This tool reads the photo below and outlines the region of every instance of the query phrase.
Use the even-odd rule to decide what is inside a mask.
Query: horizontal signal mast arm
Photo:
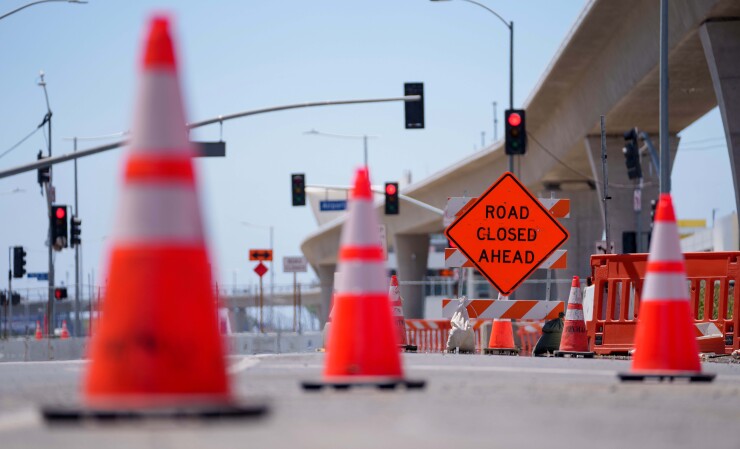
[[[398,101],[413,102],[422,100],[420,95],[407,95],[409,96],[369,99],[324,101],[294,104],[257,109],[217,117],[197,122],[187,124],[187,129],[192,129],[244,117],[272,112],[312,107],[338,105],[391,102]],[[96,154],[121,147],[127,145],[128,139],[72,153],[39,160],[6,170],[0,171],[0,179],[54,165],[60,163]]]

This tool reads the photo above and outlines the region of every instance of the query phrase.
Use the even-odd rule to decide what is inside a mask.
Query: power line
[[[529,137],[544,151],[551,157],[561,165],[572,172],[578,175],[591,182],[596,182],[594,179],[573,168],[564,162],[556,156],[548,149],[535,138],[531,133],[527,133],[528,137]]]
[[[0,159],[1,158],[8,154],[22,144],[37,132],[42,127],[43,123],[36,128],[30,133],[14,145],[0,155]]]

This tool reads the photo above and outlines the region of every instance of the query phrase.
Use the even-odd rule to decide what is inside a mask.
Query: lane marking
[[[4,432],[26,428],[40,425],[41,421],[38,411],[34,409],[24,409],[14,413],[10,413],[0,414],[0,432]]]
[[[255,366],[259,364],[260,360],[255,357],[244,357],[238,362],[228,367],[227,371],[231,374],[236,374],[241,372],[247,369]]]
[[[591,375],[616,377],[617,371],[611,370],[590,370],[559,368],[539,368],[517,367],[470,366],[457,365],[453,366],[421,365],[408,365],[406,368],[411,371],[416,370],[441,371],[458,371],[497,372],[520,373],[545,374],[578,375]]]

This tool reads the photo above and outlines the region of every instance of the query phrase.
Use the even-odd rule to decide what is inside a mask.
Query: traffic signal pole
[[[509,109],[512,110],[514,109],[514,100],[513,102],[514,95],[513,91],[514,73],[514,64],[513,60],[514,56],[514,24],[512,20],[508,25],[510,32],[510,70],[509,77],[510,75],[509,92]],[[514,155],[509,155],[509,171],[514,174]]]
[[[80,313],[80,281],[79,277],[80,273],[80,266],[79,262],[80,252],[80,242],[75,244],[75,311],[74,330],[73,335],[77,337],[82,336],[81,332]],[[79,218],[78,193],[77,158],[74,161],[74,210],[75,214],[74,217]],[[74,152],[77,153],[77,139],[75,136],[74,141]]]

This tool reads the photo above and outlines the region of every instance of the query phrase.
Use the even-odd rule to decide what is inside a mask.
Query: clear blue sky
[[[404,130],[402,104],[366,105],[301,110],[253,117],[225,124],[223,134],[228,146],[226,159],[199,160],[202,194],[212,256],[221,284],[257,282],[247,255],[248,248],[268,247],[268,230],[242,226],[243,221],[275,227],[275,256],[298,255],[301,240],[317,227],[309,209],[290,207],[289,173],[306,172],[308,184],[347,184],[362,159],[362,143],[302,135],[311,128],[331,133],[380,135],[370,143],[370,169],[375,183],[398,179],[408,169],[416,182],[481,148],[481,132],[486,131],[486,145],[492,141],[492,102],[498,100],[500,117],[508,98],[508,31],[496,18],[480,8],[460,2],[432,3],[426,0],[160,1],[162,2],[95,0],[86,5],[55,3],[37,5],[0,21],[0,153],[34,129],[46,113],[42,90],[37,85],[39,69],[45,71],[54,118],[53,154],[69,153],[73,145],[63,137],[105,135],[130,128],[141,36],[146,19],[154,11],[169,11],[174,16],[188,116],[191,121],[254,108],[307,101],[399,96],[405,81],[424,81],[426,98],[426,130]],[[687,151],[680,151],[672,174],[678,212],[684,218],[709,218],[714,207],[721,217],[734,209],[734,198],[720,116],[715,109],[681,134]],[[482,0],[516,25],[515,104],[523,104],[586,2],[582,1],[519,0]],[[100,280],[118,194],[122,149],[79,161],[80,209],[83,225],[85,282],[93,269]],[[0,180],[0,249],[22,244],[28,251],[28,271],[47,271],[45,206],[34,172]],[[37,151],[47,145],[39,132],[0,161],[0,169],[34,161]],[[73,163],[66,163],[54,169],[58,203],[73,204]],[[73,250],[56,253],[58,280],[73,282]],[[218,139],[218,126],[195,133],[195,138]],[[3,2],[0,14],[26,2],[14,0]],[[277,283],[291,282],[278,265]],[[44,284],[24,280],[14,285],[33,287]],[[300,276],[307,282],[313,273]]]

